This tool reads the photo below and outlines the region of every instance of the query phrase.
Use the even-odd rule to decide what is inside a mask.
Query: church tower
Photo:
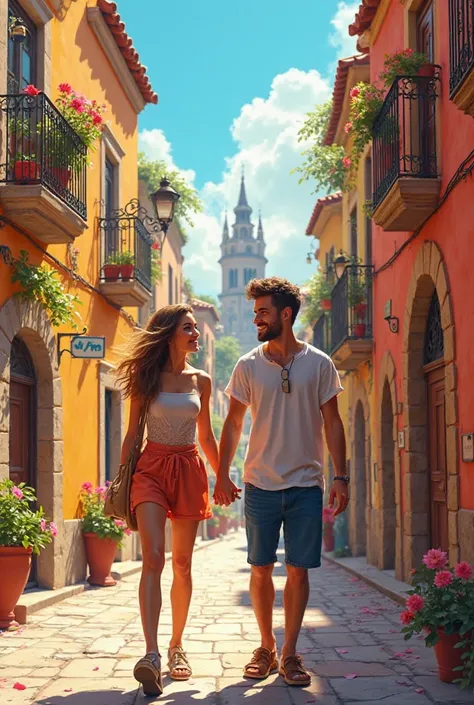
[[[219,261],[222,273],[222,292],[220,296],[222,307],[222,313],[221,320],[224,327],[224,334],[235,336],[239,342],[243,353],[247,352],[258,344],[256,330],[253,321],[253,302],[246,301],[245,292],[246,285],[252,278],[265,278],[265,268],[267,261],[265,254],[265,245],[263,229],[260,213],[256,237],[254,233],[254,226],[251,220],[252,209],[248,204],[246,192],[244,174],[242,176],[238,204],[234,209],[235,221],[230,232],[226,213],[223,229],[221,245],[221,257]]]

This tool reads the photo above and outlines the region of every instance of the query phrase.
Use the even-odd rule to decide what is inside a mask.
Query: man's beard
[[[264,328],[257,332],[258,340],[262,342],[266,342],[271,341],[277,338],[281,335],[283,328],[281,322],[278,321]]]

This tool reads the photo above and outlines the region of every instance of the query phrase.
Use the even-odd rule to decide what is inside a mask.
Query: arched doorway
[[[16,485],[23,482],[36,489],[36,385],[37,381],[34,365],[27,347],[20,337],[16,337],[12,340],[10,362],[10,400],[9,469],[10,478]]]
[[[395,469],[394,424],[393,407],[390,386],[386,378],[383,388],[382,397],[381,430],[381,467],[380,471],[381,493],[381,508],[382,512],[380,525],[381,535],[381,547],[379,562],[379,569],[395,569],[396,547],[396,518]]]
[[[354,506],[354,524],[352,552],[356,556],[366,554],[367,544],[366,514],[367,494],[366,469],[366,435],[364,409],[360,399],[357,403],[354,419],[354,475],[353,480],[355,489],[354,494],[355,503]]]
[[[449,551],[447,496],[446,430],[444,343],[440,306],[438,295],[435,288],[432,296],[427,319],[423,356],[424,370],[427,386],[428,408],[428,449],[430,500],[429,523],[429,534],[432,547]]]

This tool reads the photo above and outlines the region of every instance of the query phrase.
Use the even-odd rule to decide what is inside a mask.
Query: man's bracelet
[[[343,482],[347,485],[350,483],[350,477],[347,475],[338,475],[334,477],[334,481],[339,480]]]

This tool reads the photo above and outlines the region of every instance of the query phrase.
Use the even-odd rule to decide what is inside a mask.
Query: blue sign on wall
[[[71,344],[71,353],[73,357],[78,358],[101,359],[105,357],[105,337],[98,336],[98,337],[78,335],[79,336],[72,337]]]

